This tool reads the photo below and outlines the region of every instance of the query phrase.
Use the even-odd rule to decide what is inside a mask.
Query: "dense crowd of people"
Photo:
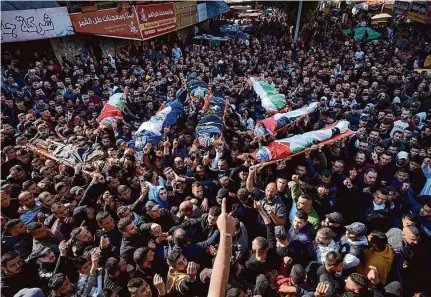
[[[44,297],[89,296],[96,297],[215,296],[209,284],[221,275],[217,257],[228,257],[227,287],[222,289],[222,296],[343,296],[350,297],[383,296],[429,296],[431,275],[430,237],[431,227],[431,75],[414,70],[423,66],[431,50],[418,33],[400,41],[396,25],[381,39],[355,41],[341,30],[370,22],[368,18],[358,19],[348,14],[327,15],[319,13],[304,32],[304,38],[294,43],[283,12],[275,10],[271,16],[265,15],[254,22],[249,45],[229,41],[218,47],[168,46],[155,40],[150,47],[132,46],[120,54],[98,59],[79,55],[74,62],[63,58],[61,65],[36,52],[32,57],[22,57],[20,51],[3,53],[1,101],[1,295],[7,297]],[[247,80],[250,75],[257,75],[285,95],[290,111],[316,101],[320,104],[318,111],[279,134],[254,137],[248,132],[260,120],[268,116]],[[349,120],[354,135],[328,145],[312,145],[304,154],[269,165],[257,162],[250,153],[276,139],[325,127],[343,119]],[[224,121],[223,137],[204,148],[195,139],[194,129],[202,113],[185,98],[176,98],[177,91],[186,88],[186,76],[191,73],[207,83],[211,92],[230,103]],[[138,161],[133,147],[127,146],[140,124],[153,116],[163,103],[181,99],[187,113],[176,124],[163,130],[163,139],[158,146],[146,145]],[[78,164],[73,168],[60,160],[52,160],[27,146],[39,139],[71,144],[77,149],[95,147],[105,152],[104,158],[91,164]],[[110,127],[99,127],[97,117],[113,92],[127,89],[127,111],[123,120]],[[220,217],[227,217],[234,219],[234,228],[229,228]]]

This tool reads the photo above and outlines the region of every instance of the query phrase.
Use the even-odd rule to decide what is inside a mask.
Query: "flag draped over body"
[[[135,134],[133,138],[132,143],[136,150],[141,151],[147,143],[152,143],[153,146],[157,146],[162,138],[162,133],[164,128],[171,126],[177,123],[179,117],[183,116],[184,112],[184,108],[182,103],[177,102],[169,102],[164,106],[153,116],[147,121],[141,124],[141,125]]]
[[[301,108],[284,113],[279,113],[267,118],[263,120],[258,121],[255,127],[254,132],[254,136],[258,136],[268,134],[274,134],[276,131],[292,124],[295,120],[305,116],[307,116],[315,112],[319,108],[319,103],[314,102],[309,105]]]
[[[286,99],[284,94],[280,94],[275,87],[271,85],[266,82],[261,80],[257,77],[252,76],[248,79],[248,83],[251,85],[261,101],[262,106],[267,112],[272,114],[276,113],[283,112],[286,106]]]
[[[123,114],[125,107],[125,99],[126,93],[116,93],[111,96],[110,97],[107,103],[103,108],[99,117],[97,118],[97,122],[101,125],[111,126],[115,121],[117,119],[121,119],[123,118]]]
[[[341,121],[335,125],[320,130],[308,132],[283,139],[276,140],[267,146],[260,147],[256,154],[256,159],[260,162],[266,162],[285,158],[292,154],[299,152],[309,147],[314,144],[322,142],[330,139],[348,131],[349,121]]]
[[[205,147],[209,146],[211,143],[211,138],[217,139],[222,135],[224,124],[224,115],[226,107],[226,103],[223,98],[217,97],[211,97],[206,99],[207,102],[205,103],[204,112],[196,127],[195,135],[201,145]]]

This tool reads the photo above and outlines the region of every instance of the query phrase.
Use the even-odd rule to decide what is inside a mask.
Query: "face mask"
[[[342,271],[340,272],[336,272],[335,275],[336,277],[340,277],[342,275]]]

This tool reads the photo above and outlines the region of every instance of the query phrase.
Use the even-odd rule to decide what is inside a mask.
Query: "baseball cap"
[[[148,201],[145,205],[146,212],[147,211],[157,211],[160,207],[159,205],[152,201]]]
[[[287,238],[287,234],[286,229],[282,226],[275,226],[275,237],[278,238]]]
[[[404,151],[400,151],[397,155],[397,159],[399,160],[404,159],[408,159],[408,153]]]
[[[394,104],[401,104],[401,101],[399,97],[397,96],[395,97],[394,98],[392,102]]]
[[[367,230],[366,226],[362,223],[358,222],[356,222],[349,225],[345,226],[346,230],[351,234],[360,236],[364,236],[367,234]]]
[[[328,218],[329,222],[337,224],[342,224],[343,222],[343,218],[341,214],[337,212],[333,212],[331,213],[326,215],[326,218]]]
[[[359,110],[360,108],[361,107],[357,104],[354,104],[352,107],[352,109]]]

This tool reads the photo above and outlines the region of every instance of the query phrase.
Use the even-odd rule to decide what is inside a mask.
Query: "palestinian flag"
[[[313,131],[298,135],[274,141],[270,145],[259,148],[254,157],[260,162],[267,162],[282,159],[300,152],[313,145],[341,136],[345,137],[353,134],[348,129],[349,121],[342,121],[331,127],[327,127],[321,130]]]
[[[259,78],[253,76],[248,79],[248,83],[252,86],[254,90],[260,99],[263,107],[268,112],[272,114],[276,113],[283,112],[283,110],[286,106],[286,102],[285,95],[278,93],[277,89],[266,82],[259,80]]]
[[[107,103],[103,108],[100,115],[97,119],[98,123],[103,125],[104,124],[109,125],[113,123],[117,118],[123,118],[123,112],[125,108],[125,100],[126,92],[124,93],[116,93],[111,96],[110,97]]]
[[[301,108],[284,113],[279,113],[265,119],[257,122],[254,131],[254,136],[258,136],[268,134],[273,134],[277,131],[290,125],[296,120],[302,117],[307,116],[315,112],[319,108],[319,103],[314,102],[309,105]]]

